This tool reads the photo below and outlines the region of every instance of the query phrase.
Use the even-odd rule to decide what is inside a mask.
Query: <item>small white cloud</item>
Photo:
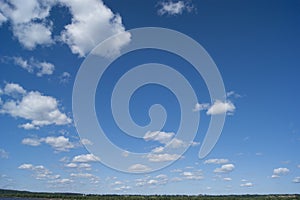
[[[224,164],[229,162],[229,160],[227,159],[207,159],[209,160],[205,160],[204,163],[205,164]]]
[[[127,151],[123,151],[122,154],[123,157],[128,157],[129,156],[129,152]]]
[[[63,136],[58,136],[60,137],[50,137],[42,138],[41,141],[42,141],[49,145],[54,149],[57,151],[69,151],[67,150],[74,148],[75,146],[68,140],[70,139]]]
[[[22,140],[22,144],[28,145],[31,146],[39,146],[41,143],[40,139],[36,138],[25,138]]]
[[[6,158],[6,160],[9,156],[8,151],[7,153],[4,149],[0,149],[0,158]]]
[[[295,177],[293,180],[294,183],[300,183],[300,177]]]
[[[273,178],[279,178],[281,176],[274,174],[270,177]]]
[[[249,182],[245,182],[247,183],[243,183],[239,186],[244,187],[253,187],[253,183]]]
[[[92,154],[83,154],[81,155],[76,156],[73,158],[73,162],[81,162],[83,163],[88,162],[92,162],[101,161],[99,160],[101,159],[96,156]]]
[[[216,173],[227,173],[233,171],[235,167],[233,164],[224,164],[226,165],[222,165],[221,168],[217,168],[213,171]]]
[[[158,15],[172,15],[170,16],[182,14],[184,11],[189,12],[191,12],[194,8],[195,7],[188,2],[180,1],[174,2],[170,0],[168,1],[164,1],[159,3],[159,5],[161,8],[157,11]]]
[[[135,164],[131,166],[127,169],[131,172],[146,172],[151,170],[152,169],[147,166],[142,164]]]
[[[166,153],[162,154],[153,154],[151,153],[147,155],[148,160],[151,162],[162,162],[173,161],[179,159],[181,156],[177,154],[170,154]]]
[[[151,152],[156,153],[162,153],[164,151],[164,147],[161,146],[159,147],[154,148]]]
[[[227,92],[226,96],[229,98],[230,97],[239,98],[242,96],[238,94],[234,91],[230,91],[231,92]]]
[[[172,132],[152,131],[154,132],[149,131],[144,135],[143,139],[146,141],[157,141],[163,144],[165,144],[169,142],[173,138],[175,134]]]
[[[39,61],[33,58],[31,58],[28,60],[25,59],[21,57],[11,57],[13,58],[7,57],[9,58],[5,59],[9,61],[12,60],[14,64],[26,70],[27,72],[36,74],[38,77],[42,77],[44,75],[52,75],[55,69],[55,66],[51,63],[43,61]]]
[[[75,182],[71,179],[65,178],[61,178],[63,179],[60,179],[49,181],[49,183],[62,184],[69,184]]]
[[[287,168],[277,168],[273,170],[273,175],[282,176],[280,175],[285,175],[289,173],[289,169]]]
[[[66,166],[64,167],[73,168],[77,168],[78,165],[75,163],[69,163],[64,165]]]
[[[216,100],[212,106],[208,109],[207,114],[208,115],[214,115],[223,114],[225,113],[232,114],[235,110],[236,109],[234,105],[231,101],[227,100],[228,101],[223,102],[219,100]]]
[[[69,81],[71,76],[70,73],[67,72],[63,72],[59,78],[60,83],[68,83]]]
[[[191,180],[200,180],[204,178],[201,171],[189,172],[191,171],[188,171],[184,172],[181,174],[184,179]]]
[[[34,125],[35,124],[28,123],[24,123],[26,124],[22,124],[17,127],[22,128],[26,130],[32,130],[37,129],[35,130],[39,129],[39,127]]]
[[[85,138],[81,139],[80,142],[84,145],[93,145],[93,143],[89,140]]]
[[[199,111],[206,110],[208,109],[210,105],[207,103],[202,103],[204,104],[198,103],[196,103],[194,108],[193,111],[195,112]]]
[[[226,177],[222,179],[225,181],[231,181],[233,179],[229,177]]]

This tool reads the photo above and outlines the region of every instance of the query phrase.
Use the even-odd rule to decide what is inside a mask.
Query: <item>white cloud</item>
[[[40,139],[36,138],[25,138],[22,140],[22,144],[28,145],[31,146],[39,146],[41,143]]]
[[[185,147],[188,145],[183,141],[179,139],[175,138],[173,139],[168,143],[168,147],[176,149],[177,148]]]
[[[294,183],[300,183],[300,177],[295,177],[293,180]]]
[[[7,159],[9,155],[8,152],[7,153],[4,149],[0,149],[0,158],[6,158]]]
[[[83,163],[88,162],[92,162],[101,161],[99,160],[101,159],[96,156],[92,154],[81,154],[83,155],[79,155],[74,157],[72,162],[81,162]]]
[[[229,162],[229,160],[227,159],[207,159],[209,160],[205,160],[204,163],[205,164],[224,164]]]
[[[28,72],[30,73],[34,73],[39,77],[43,76],[44,75],[49,75],[53,74],[54,70],[55,70],[55,66],[51,63],[43,61],[39,61],[33,58],[31,58],[28,60],[25,59],[21,57],[13,57],[11,58],[7,58],[7,60],[12,60],[14,64],[24,69]]]
[[[230,91],[226,93],[226,96],[229,97],[240,98],[241,96],[242,95],[238,94],[234,91]]]
[[[72,23],[65,26],[65,30],[62,32],[61,37],[64,42],[68,44],[72,52],[82,57],[89,53],[96,45],[107,38],[111,36],[116,34],[123,33],[122,36],[117,38],[111,43],[109,48],[105,49],[105,52],[99,52],[103,56],[110,57],[119,53],[121,47],[128,43],[131,37],[130,33],[125,32],[125,29],[122,23],[121,17],[113,13],[109,8],[104,5],[102,1],[94,0],[86,0],[83,6],[81,1],[65,0],[61,0],[61,3],[69,7],[70,11],[72,15]]]
[[[39,129],[40,128],[34,125],[35,124],[28,123],[24,123],[26,124],[22,124],[17,127],[22,128],[24,129],[27,130]]]
[[[164,151],[164,147],[161,146],[159,147],[154,148],[151,152],[156,153],[162,153]]]
[[[30,123],[26,123],[19,126],[28,129],[39,128],[43,126],[52,124],[59,125],[63,125],[71,123],[72,121],[67,115],[61,112],[58,107],[58,101],[53,97],[49,96],[45,96],[40,93],[36,91],[30,91],[25,94],[21,99],[14,99],[8,100],[4,102],[1,109],[0,108],[0,113],[4,114],[8,114],[14,117],[18,117],[23,118],[30,121]]]
[[[75,163],[69,163],[64,165],[66,166],[64,167],[73,168],[77,168],[79,166]]]
[[[152,169],[147,166],[142,164],[135,164],[131,166],[127,169],[131,172],[146,172]]]
[[[71,173],[70,176],[73,177],[86,178],[90,178],[94,177],[94,175],[89,173]]]
[[[67,151],[75,147],[69,140],[70,139],[63,136],[59,136],[57,137],[49,137],[43,138],[40,140],[47,144],[51,146],[51,147],[57,151]]]
[[[211,105],[207,112],[207,115],[214,115],[223,114],[225,113],[232,114],[235,110],[236,109],[234,105],[231,101],[227,100],[228,101],[223,102],[219,100],[216,100],[213,105]]]
[[[93,145],[93,143],[89,140],[84,138],[79,141],[84,145]]]
[[[253,183],[249,182],[245,182],[247,183],[243,183],[239,186],[244,187],[253,187]]]
[[[191,171],[188,171],[184,172],[181,174],[184,179],[191,180],[200,180],[204,178],[201,171],[189,172]]]
[[[231,181],[233,179],[229,177],[226,177],[222,179],[225,181]]]
[[[69,184],[74,182],[72,179],[64,178],[60,179],[58,179],[50,181],[49,182],[49,183],[62,184]]]
[[[179,159],[181,156],[177,154],[170,154],[166,153],[162,154],[153,154],[151,153],[147,155],[148,160],[151,162],[160,162],[173,161]]]
[[[173,138],[175,134],[173,132],[169,132],[168,134],[168,132],[156,131],[150,132],[152,131],[148,131],[144,136],[143,139],[146,141],[157,141],[163,144],[165,144],[169,142]]]
[[[20,169],[33,171],[34,172],[34,176],[35,178],[40,180],[41,179],[57,179],[61,177],[58,175],[53,175],[53,173],[42,165],[35,165],[37,166],[30,164],[23,164],[18,167]]]
[[[50,25],[40,24],[42,23],[28,22],[30,23],[25,23],[17,24],[13,26],[13,30],[14,36],[18,38],[19,42],[26,48],[30,50],[32,50],[38,45],[49,45],[54,42],[53,41],[51,37],[51,31],[52,27]]]
[[[68,83],[70,79],[71,76],[70,73],[66,72],[63,72],[59,78],[61,84],[62,83]]]
[[[159,15],[178,15],[183,13],[184,11],[191,12],[194,8],[190,3],[182,1],[172,2],[174,1],[162,1],[164,2],[160,2],[159,5],[161,8],[157,11]]]
[[[199,111],[206,110],[208,109],[210,105],[207,103],[202,103],[204,104],[198,103],[196,103],[194,108],[193,111],[195,112]]]
[[[287,175],[288,174],[290,170],[287,168],[275,168],[273,171],[272,179],[273,178],[278,178],[282,175]]]
[[[54,137],[52,136],[53,137],[37,138],[25,138],[22,140],[22,144],[33,146],[39,146],[42,142],[49,145],[56,151],[69,151],[69,149],[75,148],[75,145],[71,142],[68,140],[70,139],[63,136]]]
[[[19,97],[17,96],[22,95],[26,94],[26,90],[22,89],[24,88],[19,85],[14,83],[7,83],[4,88],[4,92],[7,96],[8,95],[15,97]]]
[[[9,20],[12,27],[13,34],[25,48],[30,49],[34,49],[38,45],[42,45],[54,43],[53,42],[51,35],[52,24],[50,20],[46,20],[46,17],[49,16],[49,12],[54,1],[46,1],[30,0],[26,1],[18,0],[14,0],[9,2],[0,2],[0,10],[5,17]]]
[[[233,171],[235,167],[233,164],[224,164],[226,165],[222,165],[221,168],[217,168],[213,171],[216,173],[227,173]]]

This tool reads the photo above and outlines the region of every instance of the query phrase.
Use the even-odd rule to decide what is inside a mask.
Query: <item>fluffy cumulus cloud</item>
[[[65,30],[62,32],[61,37],[64,42],[68,44],[72,52],[80,56],[84,56],[88,53],[100,42],[111,36],[116,34],[120,34],[120,37],[115,38],[110,45],[106,47],[103,51],[97,53],[103,56],[110,57],[115,55],[119,53],[121,47],[128,43],[131,37],[130,33],[126,32],[124,27],[120,16],[113,13],[108,7],[104,5],[102,1],[96,0],[86,0],[83,5],[81,1],[75,0],[61,0],[61,3],[68,7],[72,15],[72,23],[65,26]]]
[[[227,159],[207,159],[209,160],[205,160],[204,163],[205,164],[224,164],[229,162],[229,160]]]
[[[188,2],[182,1],[177,1],[177,2],[169,0],[170,1],[163,1],[159,3],[159,7],[160,7],[157,12],[158,12],[159,15],[177,15],[181,14],[185,11],[188,12],[192,12],[194,8],[195,7]]]
[[[100,0],[86,0],[84,4],[78,0],[59,0],[55,1],[47,0],[29,0],[25,1],[19,0],[11,0],[7,1],[0,1],[0,26],[7,21],[10,23],[13,34],[26,49],[33,50],[39,45],[50,45],[56,42],[53,38],[58,38],[57,35],[53,35],[52,29],[55,25],[49,16],[50,16],[50,11],[54,5],[62,5],[68,7],[72,18],[71,24],[67,24],[61,32],[59,41],[66,43],[74,54],[78,54],[80,56],[84,56],[92,50],[97,44],[111,36],[116,34],[120,34],[120,36],[115,38],[100,54],[104,56],[112,56],[118,54],[120,50],[120,48],[129,42],[131,37],[130,33],[126,32],[120,16],[114,13]]]
[[[216,173],[228,173],[234,170],[235,166],[232,164],[225,164],[223,165],[219,168],[217,168],[213,171]]]
[[[273,171],[272,179],[273,178],[278,178],[283,175],[287,175],[288,174],[290,170],[287,168],[275,168]]]
[[[101,159],[96,156],[92,154],[84,154],[76,156],[75,156],[72,161],[73,162],[77,162],[81,163],[92,162],[101,161],[99,160]]]
[[[50,96],[46,96],[36,91],[25,91],[20,85],[12,83],[8,83],[4,88],[10,88],[5,93],[8,97],[6,101],[3,102],[0,108],[0,113],[4,114],[8,114],[14,117],[22,118],[28,120],[29,122],[19,126],[25,129],[38,129],[43,126],[52,124],[57,125],[65,125],[71,123],[72,121],[68,116],[60,111],[58,106],[58,102],[55,98]],[[16,94],[20,94],[20,96],[16,98]]]
[[[50,145],[56,151],[69,151],[69,149],[75,148],[75,145],[71,142],[70,142],[69,138],[67,138],[63,136],[53,137],[54,136],[49,137],[51,136],[43,138],[25,138],[22,140],[22,144],[28,145],[31,146],[38,146],[42,144],[40,143],[44,143]]]
[[[48,45],[53,43],[52,34],[52,23],[45,18],[49,16],[50,10],[54,3],[54,1],[50,1],[46,0],[45,1],[33,0],[24,1],[20,0],[12,0],[8,1],[0,1],[0,9],[2,16],[9,20],[12,27],[13,34],[25,48],[30,49],[34,49],[38,45]]]

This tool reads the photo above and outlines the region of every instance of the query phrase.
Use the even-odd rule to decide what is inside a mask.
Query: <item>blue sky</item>
[[[0,125],[1,129],[0,152],[0,188],[40,191],[61,191],[91,193],[174,194],[299,193],[300,183],[300,161],[299,157],[300,139],[300,109],[297,104],[300,100],[299,90],[300,14],[300,2],[295,0],[261,1],[257,0],[245,1],[112,1],[89,0],[82,2],[69,0],[47,1],[0,1]],[[165,124],[162,129],[144,131],[139,139],[126,135],[114,120],[110,107],[112,91],[120,77],[138,65],[155,62],[170,66],[181,74],[190,82],[198,100],[190,108],[191,116],[200,115],[201,120],[194,141],[173,140],[180,123],[180,103],[170,89],[154,84],[145,85],[134,92],[128,105],[118,105],[130,110],[131,117],[140,127],[149,124],[148,110],[154,103],[163,105],[168,115]],[[114,34],[121,34],[121,39],[110,45],[110,53],[101,56],[120,56],[115,60],[104,74],[97,87],[95,98],[95,108],[98,120],[110,141],[124,150],[122,165],[128,161],[127,152],[150,153],[146,156],[148,164],[159,165],[168,162],[173,163],[162,169],[148,173],[150,166],[140,163],[128,166],[127,171],[144,173],[137,174],[121,172],[106,166],[100,162],[111,156],[109,150],[93,154],[86,149],[102,145],[102,141],[85,138],[75,129],[72,105],[72,94],[76,76],[84,60],[89,58],[89,52],[101,42]],[[159,50],[148,49],[135,51],[121,56],[117,54],[135,39],[127,30],[143,27],[159,27],[171,29],[183,33],[202,45],[214,61],[222,77],[227,95],[226,100],[210,99],[209,92],[204,80],[188,62],[174,54]],[[226,121],[221,135],[215,147],[205,158],[199,159],[198,153],[204,139],[211,117],[226,115]],[[178,149],[190,147],[183,155],[176,154]],[[172,149],[171,153],[165,153],[164,145],[170,145]],[[174,80],[173,86],[182,86]]]

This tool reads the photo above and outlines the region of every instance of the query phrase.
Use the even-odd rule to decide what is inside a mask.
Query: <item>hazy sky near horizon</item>
[[[62,0],[53,1],[41,0],[0,0],[0,167],[0,188],[39,191],[61,191],[65,192],[137,194],[185,194],[300,193],[300,108],[298,104],[300,100],[299,88],[300,82],[300,1],[294,0],[235,0],[221,1],[209,0],[189,1],[91,0],[82,1]],[[72,106],[72,93],[76,75],[83,61],[94,47],[112,35],[119,33],[124,33],[123,37],[112,44],[110,50],[100,55],[106,57],[114,56],[134,39],[125,31],[141,27],[159,27],[171,29],[183,33],[201,44],[215,62],[223,79],[227,95],[226,101],[211,101],[208,90],[201,76],[195,72],[190,64],[176,55],[151,49],[132,52],[122,56],[114,62],[98,85],[95,100],[95,110],[108,139],[124,150],[122,163],[126,160],[128,152],[150,153],[145,159],[155,165],[170,161],[176,162],[160,170],[149,173],[135,174],[120,172],[104,165],[99,161],[112,152],[107,151],[94,155],[85,148],[102,143],[98,141],[80,137],[75,127]],[[129,108],[132,119],[141,126],[149,124],[148,110],[152,104],[162,104],[168,114],[166,123],[161,130],[147,130],[139,140],[124,134],[114,121],[110,108],[110,100],[115,84],[122,75],[135,66],[152,62],[161,63],[172,67],[184,76],[191,84],[199,101],[190,106],[190,112],[201,117],[196,137],[191,141],[173,140],[180,123],[180,113],[179,102],[171,91],[156,84],[149,84],[140,88],[131,96]],[[226,113],[226,121],[220,138],[210,154],[203,159],[199,159],[198,154],[211,118]],[[166,153],[163,146],[173,141],[171,148],[175,151],[189,146],[188,150],[180,157],[175,153]],[[137,172],[148,171],[150,167],[140,162],[128,167],[128,171]]]

